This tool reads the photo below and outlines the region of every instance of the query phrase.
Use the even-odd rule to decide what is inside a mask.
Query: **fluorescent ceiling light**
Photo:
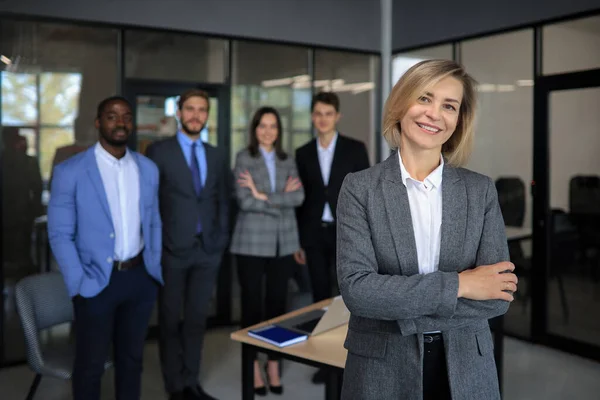
[[[495,84],[483,83],[478,85],[477,86],[477,91],[485,93],[494,92],[496,91],[496,86]]]
[[[331,80],[316,80],[312,83],[314,87],[324,91],[339,92],[350,92],[356,94],[375,89],[375,84],[372,82],[363,82],[347,84],[343,79],[333,79]],[[311,80],[309,75],[300,75],[298,76],[261,81],[261,85],[266,88],[273,87],[290,86],[295,89],[311,89]]]
[[[522,87],[530,87],[534,86],[534,81],[530,79],[526,79],[522,80],[517,80],[516,85]]]
[[[497,87],[496,86],[498,92],[510,92],[515,91],[516,88],[515,85],[509,84],[498,84]]]

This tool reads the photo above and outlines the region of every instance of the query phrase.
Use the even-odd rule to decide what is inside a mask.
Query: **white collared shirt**
[[[123,158],[117,159],[105,150],[98,142],[95,147],[95,154],[97,163],[103,183],[109,205],[114,231],[111,235],[115,242],[114,253],[114,261],[124,261],[134,257],[141,251],[144,245],[141,228],[140,207],[140,180],[138,166],[128,149]]]
[[[422,182],[412,178],[406,169],[398,152],[403,184],[407,190],[418,259],[419,274],[428,274],[438,270],[440,252],[442,213],[442,179],[444,163],[443,157],[441,157],[440,165],[425,178]]]
[[[318,158],[320,166],[323,182],[326,187],[328,186],[331,170],[336,145],[338,136],[337,131],[327,148],[322,147],[318,138],[316,139],[317,145]],[[322,221],[327,222],[333,222],[334,218],[330,207],[328,202],[326,200],[322,216]]]

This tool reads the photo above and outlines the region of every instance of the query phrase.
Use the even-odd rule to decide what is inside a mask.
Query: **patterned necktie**
[[[191,163],[190,168],[191,170],[193,183],[196,194],[199,196],[202,190],[202,182],[199,164],[198,159],[196,154],[197,142],[193,142],[191,146]],[[202,232],[200,218],[197,223],[197,233]]]

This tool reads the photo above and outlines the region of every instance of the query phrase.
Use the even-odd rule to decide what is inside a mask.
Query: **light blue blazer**
[[[70,296],[94,297],[108,285],[112,273],[114,250],[114,229],[107,197],[92,146],[84,152],[74,156],[56,166],[54,171],[51,190],[51,197],[48,207],[48,232],[50,245],[66,283]],[[148,273],[158,282],[163,283],[160,263],[162,243],[161,232],[162,226],[159,211],[158,197],[159,175],[156,165],[147,158],[136,152],[131,152],[139,168],[140,194],[140,213],[144,243],[143,258]]]

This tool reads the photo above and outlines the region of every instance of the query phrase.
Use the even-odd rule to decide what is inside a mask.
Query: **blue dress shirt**
[[[198,138],[196,149],[196,157],[198,161],[200,172],[202,184],[203,188],[206,182],[207,172],[207,164],[205,152],[205,149],[201,140]],[[194,142],[185,134],[178,130],[177,135],[177,139],[181,147],[188,166],[190,166],[192,156],[191,151],[191,147]]]
[[[263,148],[259,146],[259,149],[265,161],[266,166],[268,171],[271,187],[271,192],[275,192],[276,168],[275,161],[276,153],[274,149],[270,152],[266,152]]]

